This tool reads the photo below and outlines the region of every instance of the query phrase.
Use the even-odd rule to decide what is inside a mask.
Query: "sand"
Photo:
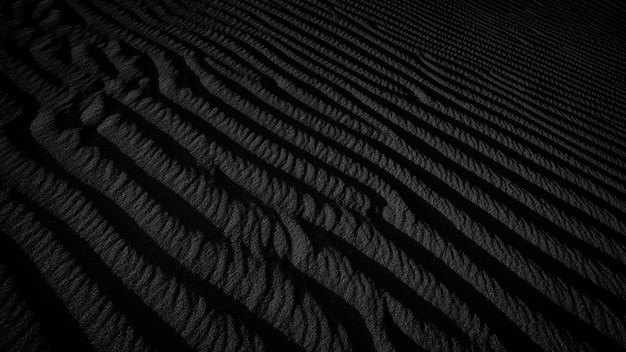
[[[375,1],[367,0],[191,1],[19,0],[0,3],[0,351],[34,351],[618,351],[626,349],[626,7],[619,1]]]

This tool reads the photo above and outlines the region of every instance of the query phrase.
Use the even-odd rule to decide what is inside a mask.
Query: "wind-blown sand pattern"
[[[626,19],[626,5],[617,1],[415,1],[329,0],[225,1],[20,0],[2,2],[0,10],[0,351],[121,351],[620,351],[626,348]]]

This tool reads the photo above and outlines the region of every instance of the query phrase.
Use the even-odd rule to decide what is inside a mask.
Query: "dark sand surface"
[[[248,1],[8,0],[0,4],[0,351],[505,351],[622,351],[626,346],[626,3],[619,1],[377,0]]]

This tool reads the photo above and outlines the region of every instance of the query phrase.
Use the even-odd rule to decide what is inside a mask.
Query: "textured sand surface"
[[[619,1],[498,1],[322,0],[236,1],[20,0],[0,3],[0,351],[191,351],[618,351],[626,349],[626,5]]]

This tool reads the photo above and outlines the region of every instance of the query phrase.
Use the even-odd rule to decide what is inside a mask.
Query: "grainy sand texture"
[[[626,3],[615,0],[442,0],[231,0],[0,0],[0,351],[358,351],[587,351],[610,352],[626,350]]]

